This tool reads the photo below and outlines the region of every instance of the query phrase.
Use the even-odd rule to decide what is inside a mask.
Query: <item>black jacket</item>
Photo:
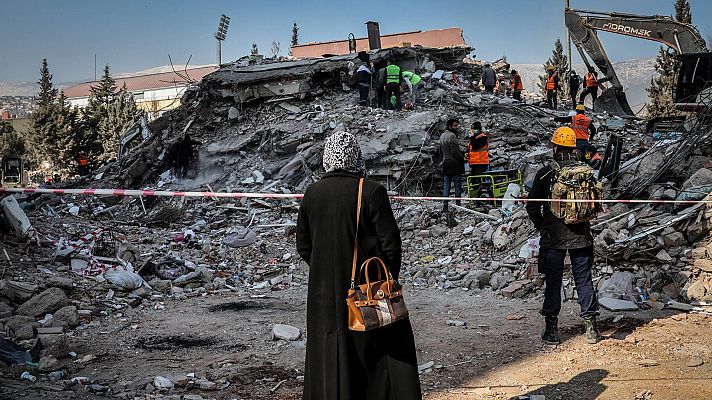
[[[526,203],[526,210],[535,227],[541,234],[540,246],[544,248],[557,249],[577,249],[584,248],[594,245],[589,222],[567,225],[560,219],[554,216],[550,211],[550,202],[530,202]],[[551,199],[553,169],[550,164],[538,170],[534,179],[533,185],[528,197],[532,199]],[[562,167],[579,161],[577,153],[556,154],[554,160]]]
[[[569,77],[569,83],[570,91],[572,92],[576,92],[579,90],[581,82],[579,77],[578,75],[574,75]]]
[[[353,332],[348,329],[346,297],[350,284],[354,240],[356,232],[356,210],[358,187],[358,176],[342,172],[331,172],[308,187],[301,203],[297,226],[297,251],[309,265],[309,276],[307,302],[307,346],[303,400],[421,399],[414,340],[410,322],[406,319],[379,329],[365,332]],[[391,209],[386,189],[376,182],[366,179],[364,183],[361,219],[358,229],[358,266],[368,257],[379,256],[386,262],[396,280],[401,266],[401,245],[400,232]]]

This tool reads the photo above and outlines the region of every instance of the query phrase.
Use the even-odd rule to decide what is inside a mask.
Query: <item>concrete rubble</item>
[[[464,127],[479,119],[489,135],[492,169],[521,169],[526,189],[536,171],[547,163],[551,154],[548,144],[554,113],[541,107],[541,99],[533,96],[520,103],[507,98],[482,94],[476,86],[481,65],[467,58],[469,49],[400,48],[376,51],[370,58],[375,62],[393,56],[407,69],[419,68],[426,83],[424,95],[414,110],[393,112],[359,106],[351,65],[359,62],[355,55],[277,63],[247,64],[240,62],[222,67],[185,95],[181,107],[148,124],[143,142],[77,186],[298,194],[320,176],[323,141],[330,133],[344,129],[355,134],[365,154],[369,176],[383,183],[391,193],[406,195],[439,195],[441,186],[437,141],[448,117],[459,116]],[[0,221],[0,240],[18,248],[11,261],[31,273],[0,278],[0,330],[28,347],[39,340],[45,349],[34,359],[53,380],[70,381],[77,376],[57,374],[75,364],[65,337],[100,325],[103,317],[145,307],[161,310],[166,301],[237,292],[260,296],[291,286],[306,289],[308,268],[293,249],[298,202],[292,199],[176,199],[97,196],[88,197],[29,194],[8,196],[1,202],[6,222]],[[712,211],[705,205],[650,204],[611,204],[594,223],[596,255],[593,281],[601,291],[601,305],[614,311],[662,306],[685,311],[700,311],[712,303],[712,239],[709,235]],[[507,299],[541,294],[542,279],[537,270],[538,235],[520,202],[475,209],[480,214],[457,209],[458,227],[450,228],[436,203],[393,201],[393,209],[402,231],[404,251],[401,279],[411,290],[494,290]],[[622,139],[624,168],[608,180],[611,196],[623,196],[629,187],[647,183],[642,197],[652,199],[676,199],[683,195],[705,200],[712,187],[712,149],[685,150],[693,159],[684,167],[671,167],[663,178],[648,182],[668,156],[660,151],[660,143],[642,135],[643,123],[593,112],[593,120],[600,132],[593,141],[602,150],[613,135]],[[178,181],[170,175],[166,152],[184,133],[203,143],[185,181]],[[167,391],[188,386],[207,391],[220,389],[224,383],[217,377],[153,377],[133,389]],[[296,342],[303,334],[294,326],[274,324],[272,338]],[[116,389],[85,378],[76,381],[97,394]],[[565,298],[576,298],[572,277],[565,276]],[[26,234],[36,228],[40,246],[28,243]],[[684,138],[663,150],[668,153],[684,143]],[[467,321],[449,320],[448,325],[466,327]],[[421,373],[432,368],[432,364],[420,366]]]

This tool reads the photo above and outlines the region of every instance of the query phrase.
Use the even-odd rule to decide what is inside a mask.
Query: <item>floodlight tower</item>
[[[216,56],[218,65],[221,65],[221,42],[225,40],[227,34],[228,28],[231,18],[222,13],[217,30],[214,36],[216,38],[217,46],[217,54]]]

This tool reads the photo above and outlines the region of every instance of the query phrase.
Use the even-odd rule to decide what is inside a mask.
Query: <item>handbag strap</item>
[[[351,289],[355,289],[355,278],[357,266],[358,235],[361,210],[363,185],[364,179],[360,177],[359,182],[358,194],[357,207],[356,232],[354,242],[353,257],[352,264],[351,285]]]

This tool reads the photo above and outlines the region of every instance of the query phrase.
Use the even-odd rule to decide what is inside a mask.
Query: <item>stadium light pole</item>
[[[231,18],[222,13],[217,30],[214,36],[216,39],[217,51],[216,56],[217,66],[221,65],[221,42],[225,40],[227,34],[228,28]]]

